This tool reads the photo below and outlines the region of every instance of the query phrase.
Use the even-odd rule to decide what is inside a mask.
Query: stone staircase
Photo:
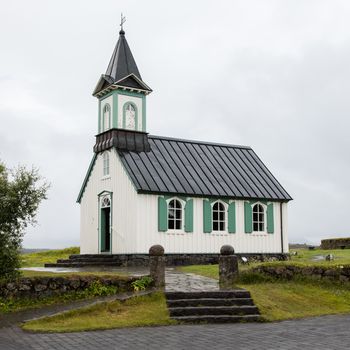
[[[69,259],[58,259],[56,263],[46,263],[44,267],[58,267],[62,268],[69,267],[77,267],[100,266],[122,266],[122,263],[117,255],[105,254],[107,255],[99,254],[75,254],[69,256]]]
[[[248,322],[255,322],[261,320],[260,312],[254,304],[249,291],[242,289],[237,289],[233,290],[200,291],[192,292],[183,292],[175,291],[166,293],[167,304],[171,318],[180,322],[199,323],[225,323]]]

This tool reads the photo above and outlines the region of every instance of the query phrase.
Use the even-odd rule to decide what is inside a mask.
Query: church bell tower
[[[119,38],[114,50],[105,74],[101,75],[93,94],[98,100],[98,132],[94,149],[95,154],[101,152],[112,147],[123,150],[141,152],[150,150],[146,130],[146,97],[152,90],[142,79],[139,71],[126,39],[122,24],[119,34]]]

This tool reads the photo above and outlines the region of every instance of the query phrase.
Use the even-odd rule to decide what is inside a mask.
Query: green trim
[[[98,231],[98,250],[99,254],[103,253],[107,253],[112,254],[112,237],[113,229],[112,231],[113,223],[113,192],[105,190],[104,190],[98,194],[98,224],[99,222]],[[102,221],[101,209],[102,210],[101,206],[100,199],[103,194],[109,194],[110,198],[110,233],[109,231],[110,237],[110,250],[108,251],[102,251],[102,237],[101,233]]]
[[[123,108],[123,114],[122,125],[123,129],[126,129],[126,108],[128,104],[130,104],[134,107],[135,111],[135,130],[138,131],[138,111],[137,107],[135,103],[131,101],[128,101],[124,103]]]
[[[245,233],[252,233],[253,230],[252,225],[252,206],[250,202],[244,202],[244,215],[245,229]]]
[[[228,206],[228,232],[231,233],[236,233],[236,207],[235,202],[231,202]]]
[[[211,204],[209,200],[204,199],[203,202],[203,229],[204,233],[211,233],[212,231],[212,208]]]
[[[103,115],[102,122],[102,129],[103,131],[107,131],[107,130],[111,129],[112,125],[111,120],[111,110],[112,112],[110,104],[108,102],[104,104],[102,110],[102,117]],[[109,127],[110,125],[109,129],[105,129],[105,124],[104,126],[105,121],[104,116],[104,110],[107,105],[109,108]]]
[[[185,227],[184,225],[185,232],[193,232],[193,199],[188,199],[186,202],[184,211],[185,215]]]
[[[119,89],[118,89],[110,91],[108,94],[106,94],[98,98],[101,100],[101,101],[106,98],[114,94],[119,94],[129,96],[138,97],[145,96],[147,96],[141,93],[136,92],[132,92],[126,91]]]
[[[166,201],[164,197],[159,196],[158,199],[158,231],[161,232],[166,232],[168,228],[168,215],[167,210],[168,212],[168,206]]]
[[[267,232],[271,234],[275,233],[274,232],[274,207],[273,203],[269,203],[267,206],[266,214],[267,216]]]
[[[145,132],[146,132],[146,96],[142,96],[142,131]]]
[[[112,118],[112,127],[114,128],[118,128],[118,96],[117,94],[113,94],[113,101]]]
[[[98,133],[100,133],[102,131],[101,126],[101,100],[99,100],[98,103]]]
[[[76,202],[80,204],[81,202],[82,197],[86,186],[93,168],[94,165],[97,157],[97,155],[95,152],[91,161],[85,177],[79,193],[77,198]]]
[[[285,203],[288,203],[290,200],[285,199],[267,198],[262,199],[249,197],[227,196],[220,197],[208,194],[180,193],[182,192],[174,193],[172,192],[154,191],[145,190],[138,188],[136,184],[135,183],[135,188],[137,188],[137,192],[140,194],[151,194],[159,196],[159,195],[168,196],[177,196],[177,197],[181,196],[186,197],[199,198],[203,199],[204,198],[209,199],[214,201],[219,199],[224,200],[222,199],[233,200],[253,201],[256,202],[266,203],[269,201]]]

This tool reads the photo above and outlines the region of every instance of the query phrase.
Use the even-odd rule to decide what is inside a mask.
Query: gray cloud
[[[294,198],[290,206],[289,224],[290,241],[318,242],[322,237],[348,235],[348,209],[350,165],[348,161],[349,137],[350,45],[350,4],[345,1],[270,1],[170,2],[152,1],[127,3],[120,1],[62,1],[58,3],[37,0],[30,2],[3,3],[0,18],[0,40],[1,44],[0,67],[0,158],[11,166],[20,163],[37,165],[43,174],[52,184],[48,201],[41,206],[38,226],[29,230],[24,242],[27,247],[61,247],[79,243],[79,208],[75,200],[90,160],[97,124],[97,101],[90,95],[100,75],[104,72],[117,39],[119,14],[122,10],[127,15],[126,36],[144,80],[155,90],[148,98],[148,131],[153,134],[251,145]]]

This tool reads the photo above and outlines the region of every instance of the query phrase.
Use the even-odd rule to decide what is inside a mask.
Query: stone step
[[[180,322],[189,323],[229,323],[250,322],[256,322],[261,320],[261,316],[259,315],[240,315],[242,316],[236,315],[199,315],[195,316],[183,316],[173,317],[172,319],[176,320]]]
[[[227,306],[254,305],[253,299],[249,298],[198,298],[194,299],[185,299],[167,300],[168,307],[178,307],[211,306]]]
[[[114,267],[121,266],[115,262],[111,262],[107,261],[105,262],[72,262],[52,263],[47,263],[43,266],[48,267],[79,267],[98,266],[116,266]]]
[[[117,261],[112,258],[105,258],[101,259],[97,258],[93,258],[89,259],[85,258],[86,259],[73,259],[75,260],[67,259],[59,259],[58,258],[57,263],[102,263],[111,262],[115,263]]]
[[[255,315],[259,314],[259,309],[255,306],[247,305],[249,306],[208,306],[186,307],[170,307],[169,312],[171,317],[188,316],[199,316],[230,315]]]
[[[191,299],[216,298],[221,298],[219,299],[227,298],[225,299],[231,298],[229,299],[236,298],[251,298],[250,292],[246,290],[242,289],[236,289],[234,290],[207,291],[191,292],[166,292],[166,296],[167,300]]]

